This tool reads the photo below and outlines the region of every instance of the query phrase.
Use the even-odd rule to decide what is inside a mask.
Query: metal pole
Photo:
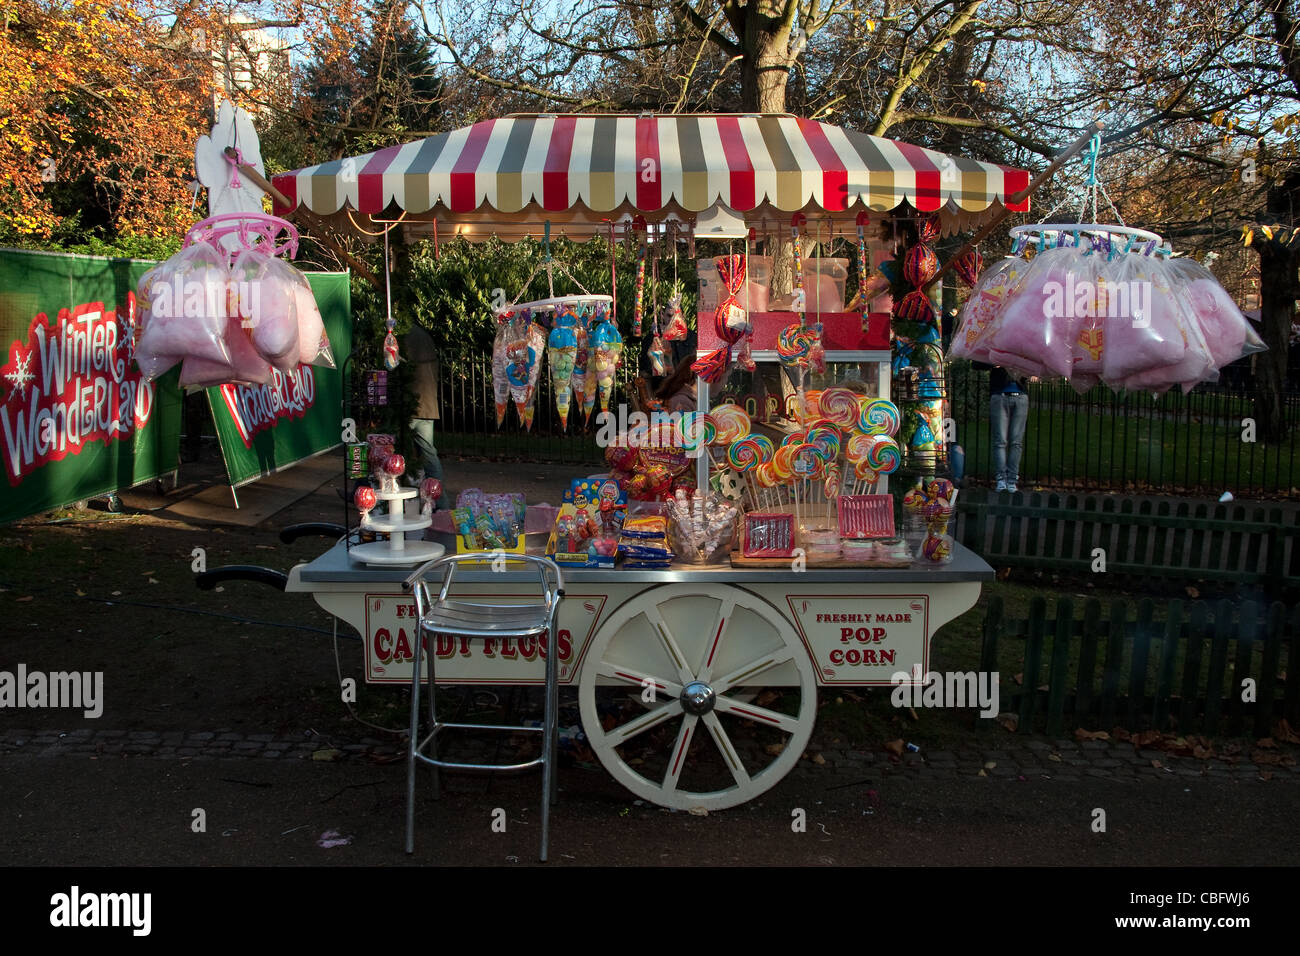
[[[1104,129],[1102,121],[1098,120],[1088,126],[1079,138],[1058,155],[1047,168],[1033,179],[1028,186],[1008,197],[1002,211],[986,224],[941,267],[935,275],[920,290],[926,292],[948,272],[970,250],[995,230],[1001,222],[1011,214],[1010,206],[1024,201],[1072,157],[1085,148],[1094,135]]]

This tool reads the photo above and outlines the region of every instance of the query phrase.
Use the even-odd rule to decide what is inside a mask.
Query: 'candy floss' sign
[[[76,454],[95,441],[110,442],[127,438],[145,427],[154,408],[155,390],[133,365],[135,296],[128,292],[126,316],[105,308],[102,302],[84,303],[59,312],[53,324],[44,312],[33,318],[25,340],[11,342],[0,370],[4,397],[0,407],[0,452],[8,482],[16,488],[27,475],[46,464]]]
[[[301,418],[313,407],[316,391],[312,366],[301,365],[289,375],[275,369],[272,384],[256,386],[227,384],[220,386],[220,394],[233,420],[240,438],[246,448],[251,448],[253,439],[258,433],[272,427],[282,418]]]

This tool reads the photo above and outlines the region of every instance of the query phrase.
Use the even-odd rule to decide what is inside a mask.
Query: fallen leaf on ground
[[[1104,731],[1088,731],[1081,728],[1075,730],[1076,740],[1110,740],[1110,734]]]
[[[1009,732],[1015,733],[1018,728],[1018,715],[1012,714],[1001,714],[997,719],[999,724],[1005,728]]]
[[[702,807],[693,807],[688,809],[688,813],[693,816],[707,817],[709,815],[709,811]]]
[[[781,754],[785,748],[785,744],[781,743],[775,743],[764,746],[765,751],[767,754],[775,756]]]
[[[1151,767],[1158,769],[1162,769],[1164,766],[1160,760],[1153,759],[1151,762]]]
[[[985,770],[990,770],[996,768],[997,764],[995,761],[989,761],[985,762],[983,766]]]
[[[18,598],[15,598],[16,602],[29,602],[33,600],[34,596],[30,595]]]
[[[1049,760],[1053,762],[1062,762],[1062,759],[1059,753],[1051,753],[1048,757]]]
[[[810,758],[812,763],[819,765],[824,765],[826,762],[825,758],[819,753],[817,753]]]
[[[1131,735],[1127,730],[1117,727],[1112,730],[1111,735],[1115,740],[1122,742],[1129,742],[1131,739]]]
[[[1259,773],[1259,779],[1265,781],[1271,780],[1273,776],[1273,772],[1264,770]]]
[[[1277,747],[1276,742],[1271,738],[1266,737],[1260,739],[1255,742],[1255,746],[1259,748],[1269,749],[1273,749]]]
[[[1211,749],[1197,745],[1193,749],[1193,756],[1197,759],[1208,759],[1214,757],[1214,751]]]
[[[1199,598],[1200,592],[1193,586],[1187,586],[1184,591],[1190,598],[1195,599]]]
[[[987,772],[982,769],[978,772],[978,776],[984,777],[988,776]]]
[[[342,755],[342,751],[335,749],[324,749],[313,752],[312,756],[312,760],[317,761],[337,761]]]

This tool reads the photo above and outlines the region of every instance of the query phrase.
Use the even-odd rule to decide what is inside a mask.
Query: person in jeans
[[[995,366],[990,371],[990,416],[994,465],[996,474],[996,492],[1016,492],[1028,410],[1027,381],[1023,378],[1013,378],[1003,367]]]
[[[409,424],[413,432],[415,445],[419,456],[419,470],[411,469],[412,476],[443,479],[443,470],[435,444],[435,422],[439,417],[438,389],[439,361],[433,337],[422,327],[414,323],[404,340],[405,360],[412,364],[413,390],[417,400],[417,406]],[[446,507],[446,492],[436,503],[439,510]]]

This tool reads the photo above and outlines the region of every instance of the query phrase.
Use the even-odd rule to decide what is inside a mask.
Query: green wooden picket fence
[[[1001,710],[1018,714],[1017,732],[1058,736],[1073,729],[1189,732],[1267,737],[1280,717],[1300,727],[1300,605],[1290,608],[1278,601],[1264,608],[1255,602],[1168,602],[1160,616],[1152,599],[1141,600],[1134,616],[1126,600],[1115,600],[1105,618],[1101,600],[1089,598],[1077,620],[1071,599],[1058,599],[1053,618],[1043,597],[1033,598],[1027,620],[1006,620],[1002,598],[992,597],[984,624],[980,669],[1001,672]],[[1024,647],[1020,687],[1012,682],[1018,647]],[[1253,693],[1244,693],[1246,677],[1254,680]]]

